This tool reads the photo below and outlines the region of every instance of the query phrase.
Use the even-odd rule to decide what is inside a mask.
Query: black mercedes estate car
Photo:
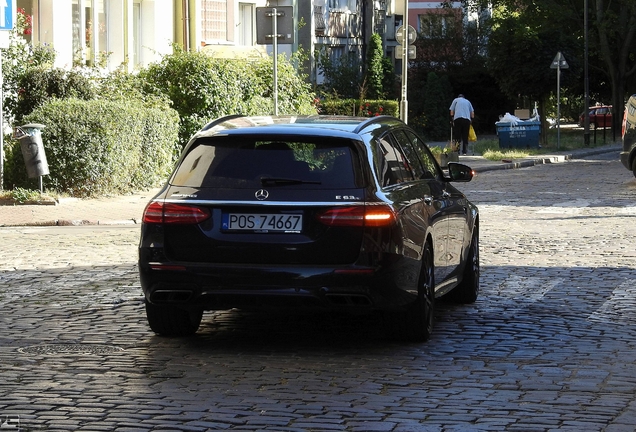
[[[292,116],[270,117],[229,116],[210,122],[189,141],[165,187],[149,203],[144,211],[139,250],[139,269],[149,325],[155,333],[172,337],[196,333],[204,310],[284,308],[296,310],[303,308],[357,312],[384,312],[398,338],[417,341],[428,340],[433,328],[435,299],[444,296],[460,303],[475,302],[479,291],[479,211],[451,183],[471,181],[473,173],[469,166],[453,162],[443,171],[421,138],[403,122],[392,117]]]

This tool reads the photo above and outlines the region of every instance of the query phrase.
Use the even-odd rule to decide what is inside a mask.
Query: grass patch
[[[578,149],[587,148],[591,148],[606,145],[615,142],[611,129],[590,131],[590,146],[585,146],[583,128],[566,127],[568,128],[561,128],[557,139],[557,128],[548,129],[547,136],[547,143],[540,148],[524,149],[525,148],[505,149],[500,149],[498,139],[486,139],[477,141],[473,146],[474,153],[482,155],[486,159],[496,161],[504,159],[521,159],[536,155],[548,154],[558,152],[565,152]]]
[[[47,194],[40,193],[40,191],[21,188],[18,187],[11,190],[4,191],[0,191],[0,201],[4,203],[13,204],[25,204],[34,203],[51,202],[55,201],[55,198]]]
[[[494,161],[506,160],[521,159],[526,158],[530,156],[527,152],[520,150],[509,150],[505,151],[495,150],[487,150],[482,156],[486,159]]]

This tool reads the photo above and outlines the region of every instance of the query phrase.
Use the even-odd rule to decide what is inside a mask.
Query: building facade
[[[404,23],[404,0],[17,0],[17,6],[32,16],[31,43],[51,45],[57,53],[55,66],[67,68],[78,65],[95,65],[111,70],[119,68],[131,71],[160,60],[163,56],[172,52],[174,42],[189,50],[202,50],[213,56],[230,58],[268,55],[272,53],[272,43],[258,44],[258,31],[268,31],[259,20],[258,9],[268,7],[289,8],[292,12],[291,32],[294,41],[281,43],[277,52],[291,54],[302,48],[307,55],[305,69],[313,82],[320,83],[320,78],[315,51],[327,50],[334,61],[342,56],[358,59],[363,64],[367,43],[373,33],[381,34],[386,55],[394,59],[397,44],[395,36],[397,28]],[[451,28],[447,20],[448,14],[440,14],[442,4],[438,1],[409,1],[409,22],[421,36]],[[460,11],[457,16],[461,18],[461,2],[450,2],[451,9]],[[396,70],[400,71],[400,60],[396,60]]]

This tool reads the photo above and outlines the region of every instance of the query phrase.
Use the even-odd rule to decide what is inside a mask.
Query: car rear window
[[[343,189],[356,187],[355,154],[351,141],[344,139],[288,139],[270,138],[264,139],[226,136],[203,139],[192,147],[177,168],[171,182],[174,186],[194,187],[259,188],[266,184],[295,187],[301,184],[309,187]]]

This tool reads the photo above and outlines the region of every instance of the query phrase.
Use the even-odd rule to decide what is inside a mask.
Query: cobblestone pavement
[[[618,153],[552,165],[482,173],[461,188],[481,209],[482,293],[475,305],[438,304],[436,327],[431,341],[421,344],[398,343],[389,339],[381,321],[374,316],[351,317],[338,315],[228,312],[205,314],[201,330],[193,338],[173,339],[156,337],[147,328],[135,263],[139,226],[22,227],[0,228],[0,425],[19,426],[22,431],[204,431],[208,430],[349,431],[633,431],[636,424],[636,250],[634,240],[636,180],[617,162]]]

